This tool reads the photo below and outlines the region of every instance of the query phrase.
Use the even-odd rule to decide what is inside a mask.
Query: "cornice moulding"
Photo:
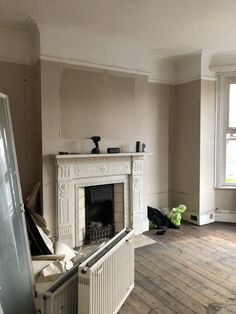
[[[179,81],[177,81],[173,84],[176,85],[180,85],[188,83],[199,80],[203,80],[216,81],[216,78],[204,76],[199,76],[201,75],[193,77],[192,77],[185,80]]]
[[[168,85],[176,85],[176,82],[171,80],[154,79],[150,79],[149,77],[148,82],[150,83],[154,83]]]
[[[217,77],[213,77],[209,76],[211,77],[207,76],[201,76],[201,80],[215,81],[217,81]]]
[[[1,40],[0,53],[0,60],[6,62],[10,62],[20,64],[31,65],[35,64],[38,60],[38,54],[37,43],[39,39],[36,35],[35,29],[32,28],[32,24],[27,24],[29,28],[23,27],[17,25],[14,27],[10,24],[8,28],[7,25],[0,25],[0,36]]]
[[[229,54],[217,54],[213,55],[210,61],[209,68],[212,71],[217,73],[218,72],[229,72],[236,71],[236,52],[233,52]]]
[[[56,25],[43,21],[37,21],[40,34],[40,56],[41,60],[56,62],[62,62],[68,64],[82,65],[100,69],[106,69],[128,73],[148,76],[150,80],[157,81],[164,84],[171,84],[175,81],[174,64],[173,60],[165,58],[161,58],[153,53],[151,49],[145,48],[134,43],[117,41],[116,39],[104,37],[93,33],[85,32],[79,29],[71,28],[67,27],[62,29],[61,25]]]
[[[139,75],[147,76],[149,82],[173,85],[178,85],[200,79],[209,80],[215,80],[215,72],[228,72],[236,70],[236,54],[224,55],[209,54],[205,51],[201,51],[197,53],[176,58],[164,58],[157,55],[150,49],[143,47],[131,42],[123,42],[97,34],[87,32],[71,27],[65,27],[41,20],[30,18],[28,22],[28,29],[15,27],[13,28],[0,27],[0,32],[2,43],[0,50],[0,60],[8,62],[31,65],[36,63],[39,59],[46,61],[77,65],[94,68]]]
[[[84,64],[95,67],[108,67],[109,69],[126,71],[130,72],[139,73],[146,76],[149,72],[149,62],[150,58],[146,50],[142,51],[137,49],[132,49],[123,45],[121,46],[115,42],[113,44],[102,41],[98,38],[92,37],[86,37],[78,33],[76,37],[70,36],[61,36],[56,32],[47,31],[39,26],[40,36],[40,57],[58,61],[62,61],[66,63]]]
[[[162,80],[150,79],[149,77],[148,82],[151,83],[166,84],[176,86],[188,83],[199,80],[200,80],[216,81],[218,79],[214,77],[198,76],[197,76],[181,81],[168,81]]]
[[[236,64],[231,64],[229,65],[212,65],[209,67],[211,71],[218,73],[219,72],[232,72],[236,71]]]
[[[151,73],[150,72],[144,71],[142,71],[138,69],[137,70],[132,68],[124,67],[120,67],[112,65],[108,65],[86,61],[77,60],[60,57],[43,55],[40,55],[40,60],[45,61],[61,63],[75,65],[104,70],[108,70],[118,72],[122,72],[137,75],[147,76]]]

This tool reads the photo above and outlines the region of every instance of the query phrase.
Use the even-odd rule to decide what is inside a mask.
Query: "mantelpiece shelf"
[[[96,154],[60,154],[53,156],[57,159],[65,159],[82,158],[87,158],[112,157],[117,157],[134,156],[141,156],[152,155],[152,153],[150,152],[137,152],[139,153],[133,152],[128,152],[126,153],[116,153],[110,154],[106,153]]]

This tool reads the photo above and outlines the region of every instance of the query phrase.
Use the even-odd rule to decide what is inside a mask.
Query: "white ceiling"
[[[208,51],[223,53],[236,51],[236,0],[116,0],[6,0],[0,0],[0,23],[25,27],[29,17],[40,19],[53,23],[80,29],[82,31],[87,32],[110,39],[114,39],[121,42],[133,44],[150,49],[156,54],[162,56],[175,56],[192,53],[203,49]]]

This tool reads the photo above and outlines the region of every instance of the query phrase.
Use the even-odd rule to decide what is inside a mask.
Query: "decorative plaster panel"
[[[59,166],[58,169],[58,178],[63,179],[70,179],[70,166],[68,165],[63,165],[63,164]]]
[[[81,177],[79,178],[87,177],[108,176],[112,175],[125,174],[129,174],[131,171],[131,167],[129,158],[115,158],[116,160],[112,158],[106,157],[108,158],[99,158],[84,160],[73,161],[73,167],[74,169],[73,174],[73,178],[74,178]]]

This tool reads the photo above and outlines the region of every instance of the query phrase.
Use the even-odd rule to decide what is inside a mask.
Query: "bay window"
[[[217,100],[217,110],[216,133],[216,187],[236,187],[236,73],[231,73],[218,74],[218,86],[217,91],[218,95]]]

